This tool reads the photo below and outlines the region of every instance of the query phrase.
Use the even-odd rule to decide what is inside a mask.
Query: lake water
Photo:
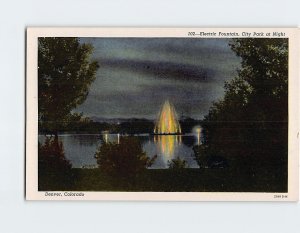
[[[193,157],[194,153],[192,149],[193,146],[201,144],[201,138],[200,134],[170,135],[159,135],[142,134],[138,135],[135,135],[140,141],[144,150],[149,158],[157,155],[157,158],[151,168],[155,169],[162,168],[168,168],[169,161],[178,157],[186,161],[189,168],[197,168],[198,166]],[[97,167],[97,163],[94,157],[96,150],[103,142],[118,142],[121,137],[125,137],[127,136],[116,134],[63,134],[58,136],[60,140],[63,144],[66,158],[70,161],[73,167],[78,168],[92,168]],[[43,135],[39,135],[39,140],[42,144],[45,138]]]

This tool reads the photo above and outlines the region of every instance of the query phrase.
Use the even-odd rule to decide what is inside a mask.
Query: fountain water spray
[[[167,100],[163,105],[159,113],[155,126],[154,130],[154,134],[162,134],[160,135],[168,134],[166,135],[173,134],[181,134],[181,128],[178,120],[177,117],[175,109],[171,103]]]

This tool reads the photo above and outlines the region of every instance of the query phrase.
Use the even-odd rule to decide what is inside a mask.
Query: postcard
[[[299,48],[298,29],[294,28],[125,28],[29,27],[27,31],[26,98],[26,200],[105,200],[158,201],[298,201],[299,107]]]

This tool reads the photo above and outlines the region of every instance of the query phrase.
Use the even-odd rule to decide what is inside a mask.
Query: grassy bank
[[[240,160],[235,159],[230,161],[230,165],[228,168],[216,169],[209,168],[203,169],[192,169],[190,168],[178,170],[166,169],[149,169],[139,174],[136,178],[112,177],[102,173],[100,169],[72,169],[74,176],[74,183],[68,187],[66,187],[57,183],[53,185],[42,185],[40,191],[57,191],[61,190],[82,191],[159,191],[170,192],[174,191],[205,192],[287,192],[287,166],[280,162],[276,163],[271,163],[254,160],[249,161],[244,159]],[[39,183],[43,184],[44,177],[40,177]]]

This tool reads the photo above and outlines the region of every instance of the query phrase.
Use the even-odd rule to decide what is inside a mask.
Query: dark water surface
[[[142,144],[144,150],[149,157],[158,156],[151,168],[168,168],[169,161],[178,157],[186,161],[189,168],[197,168],[198,166],[193,157],[194,153],[192,149],[193,145],[197,145],[201,144],[201,138],[199,134],[171,135],[157,135],[142,134],[133,136],[138,138]],[[97,149],[104,142],[118,142],[123,135],[115,134],[63,134],[59,135],[59,139],[63,144],[66,158],[71,162],[74,168],[88,167],[92,168],[98,166],[94,156]],[[45,136],[39,134],[39,141],[43,143]]]

